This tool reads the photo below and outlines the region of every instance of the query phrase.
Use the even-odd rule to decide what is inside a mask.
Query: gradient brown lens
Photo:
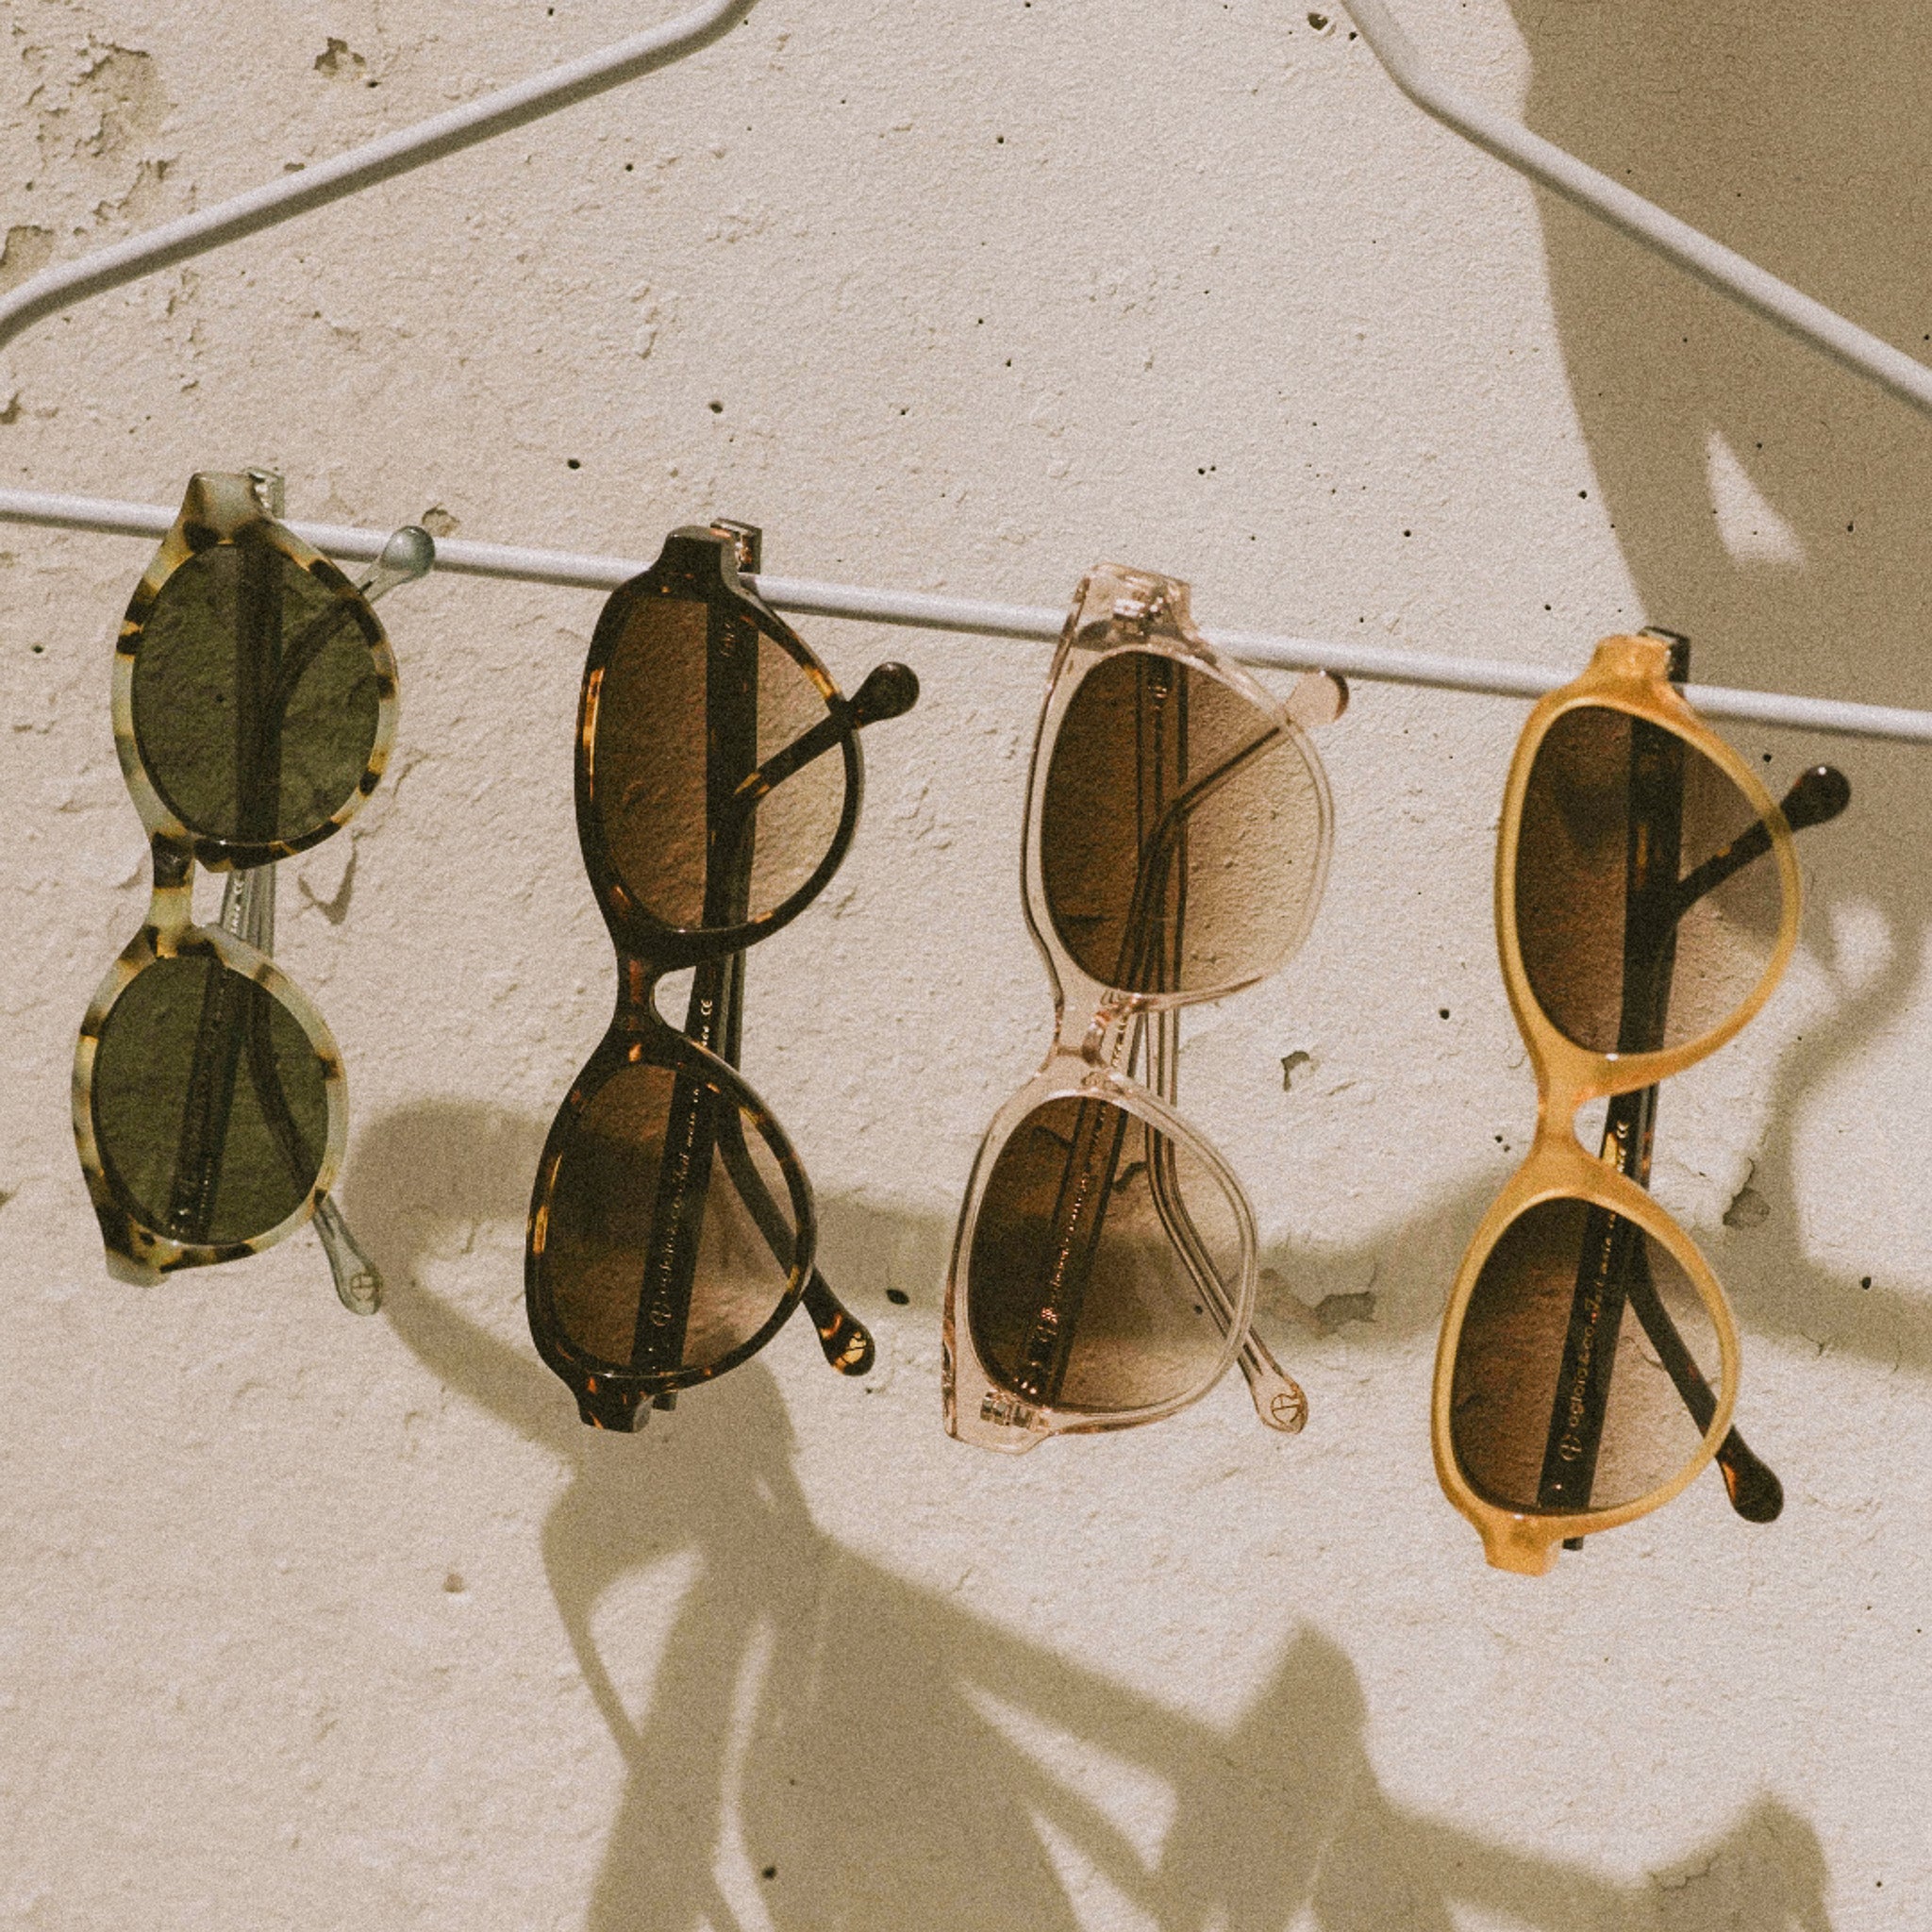
[[[248,525],[235,543],[216,545],[187,559],[162,585],[142,625],[132,677],[134,733],[143,767],[168,808],[192,832],[229,841],[297,841],[329,822],[359,790],[378,733],[381,684],[372,645],[378,634],[367,608],[291,560]]]
[[[845,768],[840,737],[827,731],[824,748],[783,778],[754,807],[733,799],[742,781],[831,718],[824,697],[805,668],[741,614],[691,598],[645,595],[635,603],[602,675],[592,755],[594,798],[610,860],[634,901],[663,924],[682,929],[720,929],[764,918],[805,885],[834,845],[845,803]]]
[[[709,1369],[761,1332],[793,1288],[798,1220],[784,1170],[758,1122],[725,1093],[699,1079],[651,1064],[624,1067],[591,1096],[564,1147],[552,1189],[539,1279],[563,1333],[575,1349],[609,1366],[649,1373]]]
[[[303,1203],[316,1180],[327,1145],[327,1094],[324,1063],[297,1019],[259,984],[199,954],[155,960],[134,977],[106,1016],[93,1062],[92,1107],[96,1141],[110,1182],[147,1227],[192,1245],[225,1245],[249,1241],[280,1224]]]
[[[1563,1514],[1609,1509],[1637,1501],[1674,1479],[1694,1457],[1704,1435],[1686,1401],[1682,1385],[1698,1378],[1722,1397],[1721,1352],[1707,1308],[1672,1252],[1632,1224],[1577,1198],[1560,1198],[1533,1206],[1508,1226],[1485,1261],[1460,1327],[1453,1373],[1451,1439],[1457,1462],[1472,1486],[1491,1503],[1526,1513]]]
[[[1202,1391],[1227,1360],[1226,1338],[1241,1282],[1241,1225],[1236,1206],[1202,1159],[1110,1102],[1059,1098],[1037,1108],[1008,1139],[994,1161],[974,1226],[967,1295],[974,1343],[988,1373],[1008,1391],[1032,1402],[1103,1415],[1179,1402]]]
[[[1577,1044],[1598,1053],[1655,1051],[1700,1039],[1744,1007],[1774,959],[1780,927],[1782,883],[1776,860],[1761,832],[1751,841],[1757,855],[1707,891],[1699,887],[1722,869],[1711,862],[1759,824],[1757,810],[1727,774],[1674,732],[1610,708],[1589,705],[1561,714],[1538,745],[1523,803],[1514,883],[1518,942],[1533,995],[1552,1024]]]
[[[1059,722],[1044,779],[1040,856],[1047,908],[1054,930],[1080,970],[1110,990],[1200,994],[1246,983],[1275,968],[1301,937],[1320,878],[1324,826],[1319,786],[1298,741],[1217,677],[1165,653],[1125,649],[1103,658],[1083,676]]]

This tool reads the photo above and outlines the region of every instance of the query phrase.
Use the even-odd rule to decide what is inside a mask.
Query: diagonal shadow
[[[1698,678],[1919,705],[1932,672],[1932,524],[1922,508],[1932,464],[1932,425],[1565,205],[1540,195],[1556,316],[1576,407],[1600,487],[1648,619],[1691,635]],[[1621,0],[1613,8],[1558,0],[1511,0],[1533,66],[1525,115],[1533,127],[1915,356],[1932,362],[1932,229],[1914,217],[1932,193],[1932,156],[1921,139],[1932,95],[1932,56],[1911,0],[1834,10],[1732,0]],[[1773,1210],[1765,1224],[1727,1243],[1720,1262],[1745,1324],[1924,1373],[1932,1369],[1932,1295],[1885,1284],[1880,1267],[1836,1274],[1803,1258],[1793,1135],[1807,1105],[1856,1061],[1871,1061],[1924,992],[1932,917],[1932,878],[1901,831],[1932,816],[1932,758],[1924,751],[1820,739],[1777,743],[1780,766],[1826,756],[1853,778],[1853,808],[1805,852],[1814,936],[1844,911],[1879,914],[1890,937],[1890,962],[1861,986],[1841,975],[1839,1006],[1786,1054],[1754,1186]],[[1732,732],[1749,753],[1777,744]],[[1912,1173],[1917,1148],[1894,1155]],[[1870,1141],[1873,1122],[1846,1123]]]
[[[626,1776],[586,1920],[592,1932],[763,1925],[814,1932],[894,1932],[923,1924],[1072,1929],[1105,1918],[1187,1932],[1280,1932],[1293,1921],[1330,1932],[1451,1932],[1465,1908],[1552,1932],[1829,1931],[1824,1854],[1807,1822],[1767,1799],[1670,1873],[1621,1887],[1573,1862],[1497,1846],[1395,1803],[1381,1788],[1366,1747],[1367,1705],[1350,1659],[1312,1628],[1290,1642],[1264,1691],[1230,1728],[1212,1726],[1146,1697],[851,1553],[817,1527],[792,1468],[792,1430],[775,1382],[758,1361],[704,1389],[640,1441],[589,1432],[531,1349],[504,1341],[424,1281],[468,1228],[522,1220],[542,1135],[541,1124],[468,1103],[426,1101],[363,1128],[350,1167],[353,1216],[391,1282],[393,1327],[432,1374],[563,1463],[571,1477],[541,1529],[546,1572],[558,1611]],[[647,1574],[669,1603],[669,1634],[654,1657],[607,1657],[592,1626],[598,1604],[626,1578]],[[929,1232],[875,1214],[842,1218],[842,1257],[858,1306],[876,1309],[888,1256],[929,1249]],[[1164,1830],[1124,1812],[1118,1793],[1153,1783],[1171,1795]]]

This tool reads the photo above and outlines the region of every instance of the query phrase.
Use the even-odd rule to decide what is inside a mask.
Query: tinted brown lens
[[[1162,653],[1124,650],[1101,660],[1084,675],[1060,721],[1046,774],[1041,834],[1041,874],[1053,929],[1081,970],[1108,988],[1134,992],[1202,992],[1245,983],[1274,969],[1301,936],[1319,880],[1323,824],[1317,783],[1299,743],[1216,677]]]
[[[1693,1417],[1699,1385],[1721,1395],[1721,1359],[1716,1335],[1704,1304],[1672,1253],[1634,1225],[1579,1199],[1537,1204],[1510,1224],[1484,1264],[1460,1329],[1453,1374],[1452,1441],[1458,1464],[1473,1486],[1491,1501],[1513,1510],[1557,1514],[1613,1508],[1650,1493],[1676,1476],[1695,1454],[1706,1430]]]
[[[757,1124],[730,1098],[703,1083],[651,1065],[622,1070],[591,1096],[557,1168],[540,1268],[541,1285],[567,1338],[576,1348],[607,1365],[658,1372],[708,1369],[758,1335],[792,1288],[798,1225],[786,1174]]]
[[[974,1342],[989,1373],[1010,1391],[1033,1402],[1104,1414],[1182,1401],[1205,1389],[1227,1359],[1226,1338],[1236,1308],[1241,1265],[1241,1219],[1222,1186],[1196,1157],[1109,1102],[1056,1099],[1032,1112],[999,1150],[975,1222],[970,1258],[969,1304]]]
[[[834,844],[845,800],[845,761],[837,733],[825,732],[822,748],[778,781],[754,807],[733,799],[742,781],[829,721],[830,712],[817,685],[793,657],[740,616],[694,599],[651,596],[638,601],[602,675],[593,754],[595,798],[609,856],[627,890],[643,908],[666,924],[688,929],[730,927],[766,916],[806,884]]]
[[[1779,932],[1783,883],[1754,808],[1727,775],[1674,732],[1605,707],[1585,707],[1561,715],[1538,747],[1524,800],[1515,877],[1515,908],[1522,957],[1535,998],[1553,1024],[1570,1039],[1596,1053],[1653,1051],[1697,1040],[1746,1004],[1772,961]],[[1707,890],[1700,889],[1723,868],[1719,858],[1741,839],[1756,856]]]
[[[92,1111],[97,1142],[109,1179],[146,1226],[192,1245],[221,1245],[247,1241],[280,1224],[300,1206],[316,1180],[327,1143],[325,1069],[298,1020],[258,984],[199,955],[158,960],[139,973],[111,1008],[103,1026],[93,1068]]]
[[[372,643],[377,634],[367,608],[244,530],[241,539],[189,558],[163,584],[142,629],[133,674],[133,725],[142,761],[163,800],[189,829],[225,841],[297,841],[331,820],[359,788],[377,735],[381,688]]]

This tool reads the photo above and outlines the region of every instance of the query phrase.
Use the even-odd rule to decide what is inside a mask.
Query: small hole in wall
[[[581,468],[580,460],[573,458],[566,460],[566,467],[572,471],[575,471]]]
[[[708,407],[710,411],[715,414],[722,414],[724,407],[721,399],[713,399],[708,402]]]
[[[1451,1012],[1449,1008],[1444,1008],[1439,1009],[1439,1018],[1442,1020],[1446,1020],[1451,1016]]]
[[[44,645],[41,643],[35,643],[30,647],[32,654],[39,655],[43,653],[44,649]]]
[[[895,1288],[888,1288],[886,1291],[886,1299],[892,1305],[901,1307],[908,1306],[910,1298],[906,1292]]]
[[[766,1881],[774,1880],[777,1874],[777,1869],[775,1865],[770,1865],[761,1869],[761,1877]]]
[[[458,1573],[451,1571],[446,1575],[443,1581],[442,1588],[446,1594],[461,1594],[466,1587],[463,1577]]]
[[[1873,1277],[1868,1275],[1860,1278],[1860,1289],[1868,1291],[1871,1289],[1873,1282]]]

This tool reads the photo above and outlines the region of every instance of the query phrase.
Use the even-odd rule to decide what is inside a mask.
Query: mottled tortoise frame
[[[1549,1570],[1557,1546],[1634,1520],[1668,1503],[1715,1457],[1735,1509],[1749,1521],[1772,1521],[1782,1507],[1779,1482],[1732,1427],[1740,1359],[1734,1318],[1717,1279],[1690,1239],[1646,1191],[1658,1083],[1713,1054],[1761,1010],[1790,961],[1799,928],[1800,881],[1791,831],[1836,817],[1850,796],[1841,774],[1816,766],[1775,805],[1748,766],[1699,719],[1673,684],[1687,674],[1688,646],[1665,632],[1605,640],[1582,676],[1539,703],[1519,741],[1506,787],[1496,858],[1496,918],[1503,979],[1539,1085],[1539,1113],[1532,1148],[1476,1229],[1458,1272],[1441,1329],[1432,1404],[1433,1454],[1444,1493],[1479,1532],[1491,1564],[1534,1575]],[[1600,1507],[1593,1491],[1617,1430],[1664,1445],[1631,1447],[1630,1469],[1647,1471]],[[1614,867],[1594,895],[1546,856],[1563,840],[1600,850]],[[1592,1157],[1575,1136],[1579,1111],[1607,1101],[1599,1155]],[[1716,800],[1703,843],[1695,842],[1688,793],[1699,789]],[[1606,782],[1562,789],[1566,758]],[[1595,950],[1596,965],[1578,969],[1571,956]],[[1599,1017],[1583,1017],[1591,977]]]
[[[848,701],[811,651],[740,575],[758,568],[761,534],[750,525],[722,522],[673,531],[653,567],[613,593],[598,621],[585,666],[576,742],[576,818],[585,868],[618,957],[618,997],[611,1024],[554,1118],[534,1182],[526,1251],[526,1308],[538,1352],[576,1396],[582,1420],[592,1426],[631,1431],[684,1389],[716,1377],[758,1352],[804,1301],[829,1365],[851,1376],[870,1369],[874,1343],[815,1268],[817,1219],[803,1164],[771,1113],[738,1073],[746,950],[796,918],[831,879],[853,839],[863,793],[859,729],[911,708],[918,681],[903,664],[879,665]],[[780,840],[772,824],[835,754],[841,785],[835,815],[824,788],[793,830],[811,849],[780,854],[781,891],[758,892],[764,850]],[[692,971],[683,1031],[659,1014],[654,993],[667,974]],[[634,802],[644,818],[639,836],[621,829]],[[726,1211],[743,1224],[718,1231]]]
[[[1302,726],[1339,717],[1347,694],[1340,680],[1310,673],[1285,704],[1214,650],[1193,625],[1184,582],[1111,564],[1091,571],[1076,591],[1049,679],[1029,772],[1023,865],[1024,916],[1052,980],[1055,1035],[1041,1071],[994,1116],[975,1158],[952,1250],[943,1322],[942,1388],[947,1432],[979,1447],[1019,1454],[1052,1435],[1116,1429],[1158,1420],[1200,1398],[1239,1359],[1259,1420],[1289,1434],[1305,1425],[1307,1400],[1251,1328],[1258,1269],[1252,1208],[1222,1157],[1174,1110],[1183,1005],[1223,997],[1273,973],[1305,936],[1323,893],[1333,822],[1325,774]]]
[[[373,1313],[382,1286],[329,1198],[345,1149],[347,1093],[340,1051],[315,1007],[272,962],[274,865],[340,831],[379,782],[393,741],[398,706],[395,661],[371,601],[430,568],[434,545],[421,529],[399,530],[361,586],[280,524],[280,477],[254,471],[194,475],[178,516],[133,593],[116,641],[112,685],[113,730],[123,774],[150,842],[154,880],[146,919],[97,990],[80,1026],[73,1079],[74,1125],[81,1168],[102,1228],[109,1272],[135,1281],[262,1252],[315,1217],[345,1307]],[[170,1068],[154,1038],[151,986],[177,961],[205,962],[190,1063]],[[235,1144],[236,1097],[245,1079],[256,1138],[278,1172],[252,1203],[225,1204],[231,1177],[252,1156]],[[197,925],[192,902],[196,865],[230,874],[221,925]],[[361,716],[318,717],[317,670],[354,690]],[[332,796],[291,813],[306,758],[321,756]],[[319,1103],[325,1121],[318,1138],[313,1107],[291,1101],[291,1088]],[[102,1114],[109,1089],[108,1111],[139,1122],[111,1131]],[[230,605],[207,587],[228,575]]]

